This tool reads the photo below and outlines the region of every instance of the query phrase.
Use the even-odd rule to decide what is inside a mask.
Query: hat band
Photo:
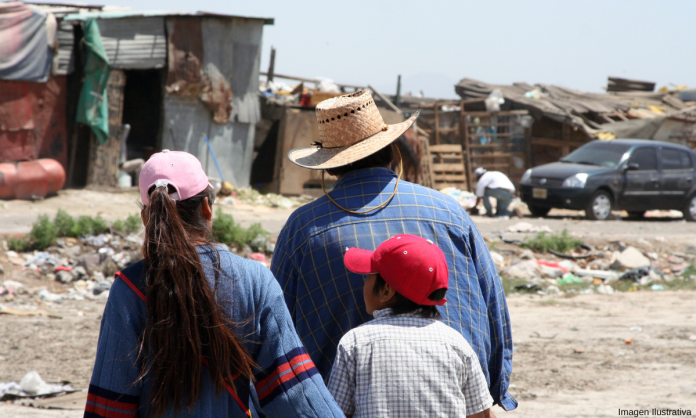
[[[320,149],[336,149],[349,147],[355,145],[372,137],[380,133],[381,132],[386,131],[390,128],[385,124],[379,131],[369,136],[359,140],[352,144],[348,145],[339,146],[333,147],[326,147],[320,142],[316,141],[310,145],[315,146]]]

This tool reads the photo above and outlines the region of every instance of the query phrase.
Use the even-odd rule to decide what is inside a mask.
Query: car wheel
[[[530,212],[533,217],[543,217],[547,215],[551,209],[552,208],[536,206],[532,205],[528,205],[528,208]]]
[[[586,218],[592,220],[606,220],[610,215],[613,207],[611,195],[605,191],[600,190],[594,194],[585,209]]]
[[[628,219],[636,220],[643,219],[645,216],[645,211],[628,211]]]
[[[696,195],[692,195],[687,201],[684,208],[683,213],[686,220],[692,222],[696,222]]]

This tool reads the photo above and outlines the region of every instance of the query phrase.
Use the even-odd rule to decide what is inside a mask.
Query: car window
[[[596,141],[584,145],[563,158],[560,162],[611,167],[615,167],[622,159],[624,154],[630,149],[630,145],[621,143],[617,143],[609,141]]]
[[[690,156],[687,152],[675,149],[663,148],[661,152],[661,161],[663,170],[670,170],[689,169],[693,168],[693,164]]]
[[[685,169],[692,169],[693,167],[693,161],[689,153],[688,153],[684,151],[678,151],[680,155],[680,157],[682,164],[682,168]]]
[[[655,149],[651,147],[645,147],[634,150],[629,159],[628,164],[638,164],[638,170],[657,170],[657,159]]]
[[[682,168],[682,163],[680,153],[678,150],[663,148],[661,152],[661,162],[663,170],[674,170]]]

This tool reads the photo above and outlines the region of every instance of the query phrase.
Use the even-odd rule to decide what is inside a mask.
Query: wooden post
[[[393,103],[385,96],[381,93],[373,86],[368,84],[368,88],[369,88],[383,101],[394,111],[400,114],[404,113]]]
[[[270,57],[269,68],[267,74],[267,81],[269,82],[273,81],[274,75],[274,67],[275,55],[276,51],[274,47],[272,45],[271,49],[271,53]]]
[[[397,86],[395,100],[395,106],[397,106],[397,108],[400,104],[401,92],[401,75],[398,75],[397,82]]]
[[[118,184],[117,178],[120,153],[121,148],[120,143],[123,109],[123,93],[126,80],[124,70],[112,69],[107,86],[107,93],[109,120],[109,137],[105,143],[99,145],[95,136],[91,134],[90,158],[87,179],[87,185],[91,187],[116,187]]]
[[[435,143],[436,145],[440,144],[439,120],[438,110],[439,108],[439,105],[436,101],[434,104],[434,113],[435,133]]]
[[[464,106],[465,104],[463,99],[460,103],[460,133],[464,155],[467,189],[469,191],[473,190],[472,178],[471,157],[469,140],[467,119]]]

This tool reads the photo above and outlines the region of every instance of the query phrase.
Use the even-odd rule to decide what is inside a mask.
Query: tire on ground
[[[689,196],[684,205],[684,209],[682,211],[684,216],[687,221],[692,222],[696,222],[696,194]],[[693,208],[695,210],[692,210],[692,206]]]

